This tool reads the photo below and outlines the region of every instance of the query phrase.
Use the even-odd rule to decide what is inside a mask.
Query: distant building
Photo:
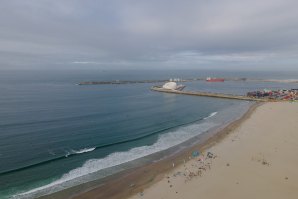
[[[182,90],[186,87],[183,85],[177,85],[177,83],[175,82],[169,82],[165,83],[162,87],[163,89],[174,90]]]

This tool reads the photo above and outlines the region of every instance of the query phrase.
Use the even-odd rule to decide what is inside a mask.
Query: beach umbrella
[[[192,153],[192,157],[196,157],[199,156],[200,152],[199,154],[199,151],[193,151]]]

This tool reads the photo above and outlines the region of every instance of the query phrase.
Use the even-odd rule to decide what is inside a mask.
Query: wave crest
[[[95,147],[91,148],[86,148],[78,150],[71,150],[76,154],[78,154],[90,152],[95,150],[97,148]]]
[[[72,150],[68,151],[66,155],[64,156],[67,157],[68,157],[72,155],[85,153],[93,151],[97,148],[95,147],[91,148],[85,148],[78,150]]]
[[[216,115],[218,112],[214,112],[212,113],[208,116],[204,118],[204,120],[212,117]]]
[[[205,123],[193,124],[188,126],[182,127],[176,130],[160,135],[156,143],[152,145],[133,148],[127,151],[113,153],[103,158],[99,159],[91,159],[85,162],[82,166],[72,170],[65,174],[59,179],[54,181],[51,183],[14,196],[14,198],[27,198],[38,197],[47,194],[53,193],[69,187],[77,185],[83,183],[84,179],[82,177],[89,175],[89,174],[97,172],[104,169],[123,164],[124,163],[135,160],[154,153],[165,150],[169,148],[184,142],[200,134],[217,125],[217,124],[209,122],[203,122]],[[86,149],[77,151],[80,152],[87,151]],[[89,151],[92,149],[90,147]]]

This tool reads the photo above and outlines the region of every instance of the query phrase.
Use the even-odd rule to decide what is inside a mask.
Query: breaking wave
[[[65,155],[65,157],[67,157],[71,155],[78,154],[80,154],[90,152],[95,150],[97,148],[95,147],[91,148],[86,148],[78,150],[72,150]]]
[[[217,125],[212,122],[205,122],[201,123],[192,124],[187,126],[181,127],[176,130],[160,135],[157,141],[152,145],[133,148],[127,151],[113,153],[103,158],[99,159],[91,159],[85,162],[82,166],[72,170],[65,174],[60,178],[56,180],[51,183],[31,190],[17,195],[12,197],[16,199],[23,198],[32,198],[56,192],[88,181],[85,176],[90,176],[89,174],[97,172],[104,169],[123,164],[124,163],[135,160],[154,153],[168,149],[174,146],[182,143],[200,134]],[[96,149],[92,148],[87,149],[83,149],[76,152],[81,153],[88,152]]]
[[[207,117],[204,118],[204,120],[212,117],[216,115],[218,112],[214,112],[212,113]]]
[[[76,154],[80,154],[83,153],[90,152],[96,149],[95,147],[93,148],[85,148],[77,151],[75,150],[72,151]]]
[[[23,170],[30,168],[35,167],[46,164],[66,158],[68,158],[75,155],[79,155],[83,153],[90,152],[99,149],[107,147],[116,145],[130,142],[140,140],[147,137],[175,128],[181,127],[187,125],[189,125],[195,122],[201,121],[203,119],[198,119],[190,122],[180,124],[173,127],[164,128],[164,129],[152,132],[148,134],[142,135],[138,137],[130,138],[126,140],[122,140],[97,146],[93,148],[85,148],[77,151],[72,149],[66,150],[64,155],[61,155],[44,161],[30,165],[25,166],[20,168],[18,168],[11,170],[5,171],[0,173],[0,175],[18,171]],[[51,151],[49,151],[49,154],[54,155],[56,154]],[[206,120],[209,116],[206,118],[202,118]]]

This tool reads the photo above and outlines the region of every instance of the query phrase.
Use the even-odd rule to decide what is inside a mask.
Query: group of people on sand
[[[184,164],[184,170],[183,172],[179,171],[174,173],[173,176],[174,177],[182,176],[185,177],[185,183],[191,180],[192,178],[197,177],[201,177],[204,171],[208,170],[206,169],[211,169],[212,161],[212,159],[216,158],[216,156],[210,152],[207,152],[207,154],[196,152],[198,151],[194,151],[191,156],[188,157],[189,160],[194,159],[195,159],[189,167],[189,165],[187,166],[185,159],[183,160]],[[172,166],[175,167],[175,163],[173,161]],[[166,177],[169,178],[169,177],[170,176]]]

